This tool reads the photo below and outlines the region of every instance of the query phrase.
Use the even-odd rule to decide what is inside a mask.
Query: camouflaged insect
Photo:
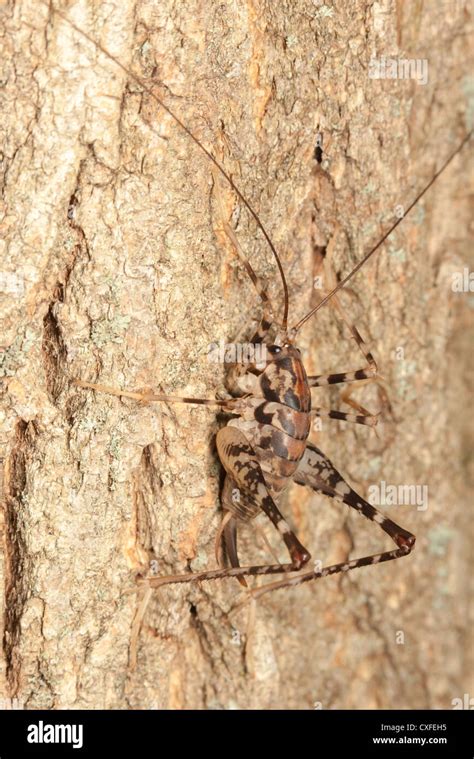
[[[54,9],[58,15],[119,67],[170,115],[225,179],[256,222],[271,250],[280,274],[284,295],[283,318],[278,322],[264,285],[242,252],[232,230],[228,226],[226,232],[262,300],[263,315],[251,343],[265,345],[267,357],[265,364],[234,364],[227,378],[228,396],[224,399],[202,399],[130,392],[80,380],[74,382],[79,386],[139,400],[189,403],[219,407],[233,417],[217,434],[216,442],[218,454],[226,473],[221,498],[223,517],[215,545],[222,543],[223,552],[216,550],[217,561],[223,564],[222,553],[231,566],[188,574],[141,578],[147,587],[234,577],[246,586],[245,576],[283,574],[284,578],[251,590],[254,598],[270,591],[299,584],[333,574],[406,556],[416,543],[413,535],[386,517],[354,491],[322,451],[308,441],[313,416],[323,416],[372,426],[378,420],[353,403],[362,412],[358,415],[312,407],[311,389],[327,385],[377,379],[377,366],[357,329],[344,317],[367,365],[357,371],[307,377],[296,341],[298,331],[320,308],[330,301],[342,310],[336,295],[377,250],[404,218],[400,216],[347,276],[343,279],[294,327],[288,328],[289,297],[285,276],[278,254],[259,217],[224,168],[170,108],[143,81],[59,10]],[[395,549],[317,569],[303,570],[312,556],[300,542],[280,512],[279,505],[283,494],[292,481],[345,504],[378,525],[394,541]],[[289,554],[289,563],[240,566],[237,545],[238,525],[249,522],[263,511],[282,537]],[[407,208],[404,215],[408,214],[471,137],[469,133]],[[319,132],[315,160],[322,164],[322,136]],[[276,328],[276,337],[270,340],[270,333]]]

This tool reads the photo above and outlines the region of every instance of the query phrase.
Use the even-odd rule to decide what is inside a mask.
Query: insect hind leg
[[[297,484],[310,487],[317,492],[324,494],[346,504],[360,513],[369,520],[376,523],[396,544],[397,548],[368,556],[301,573],[293,577],[266,584],[251,591],[252,597],[257,598],[262,596],[271,591],[299,585],[309,581],[358,568],[401,558],[409,554],[415,545],[415,536],[386,517],[373,506],[358,495],[347,483],[325,455],[315,446],[308,444],[306,451],[299,468],[293,479]]]
[[[140,579],[140,583],[150,587],[158,587],[168,584],[183,583],[227,578],[275,574],[298,571],[312,558],[307,550],[300,542],[283,517],[267,489],[262,470],[253,450],[242,432],[235,427],[227,426],[218,431],[217,446],[221,461],[227,473],[223,494],[223,504],[238,520],[248,521],[261,511],[265,513],[282,537],[290,556],[291,563],[242,566],[238,566],[238,560],[234,527],[230,518],[221,527],[227,546],[231,553],[230,561],[237,565],[232,567],[185,574]],[[231,499],[230,494],[235,487],[240,494],[239,498]]]

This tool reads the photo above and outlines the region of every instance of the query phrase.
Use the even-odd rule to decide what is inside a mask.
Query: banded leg
[[[339,295],[334,295],[330,302],[331,307],[335,309],[349,330],[358,348],[365,360],[369,369],[373,370],[376,375],[377,371],[377,364],[372,354],[353,321],[342,304]],[[332,291],[337,284],[334,271],[328,262],[326,258],[323,258],[323,266],[325,278],[328,280],[330,291]],[[328,294],[327,290],[322,292],[324,296]]]
[[[376,375],[377,373],[377,365],[373,356],[368,347],[354,323],[350,320],[341,304],[337,295],[335,295],[332,300],[336,309],[345,323],[357,345],[358,348],[366,360],[368,368]]]
[[[266,367],[266,354],[262,351],[260,358],[257,362],[257,348],[253,357],[253,362],[245,362],[236,363],[230,366],[225,379],[225,387],[231,396],[241,396],[253,391],[257,376],[262,373]],[[264,345],[265,338],[272,326],[271,308],[265,303],[260,322],[250,341],[251,346]]]
[[[240,398],[217,399],[207,399],[187,397],[180,397],[172,395],[137,392],[123,390],[100,384],[99,384],[76,379],[72,381],[76,386],[93,390],[118,397],[124,397],[129,398],[147,403],[153,401],[157,401],[175,403],[181,403],[201,405],[218,406],[223,410],[232,413],[237,413]]]
[[[266,368],[266,361],[265,354],[262,350],[261,358],[259,362],[251,363],[237,363],[231,366],[228,371],[225,382],[225,386],[231,395],[240,396],[252,389],[248,385],[249,381],[254,382],[256,377]],[[266,338],[273,324],[273,312],[271,304],[267,297],[265,288],[259,291],[263,301],[263,309],[261,318],[257,328],[250,340],[250,345],[255,346],[264,344]],[[259,286],[264,287],[263,282],[258,278]]]
[[[378,374],[369,368],[350,372],[343,372],[319,375],[312,375],[308,376],[308,383],[310,387],[320,387],[335,384],[342,384],[354,382],[367,379],[374,379]]]
[[[378,524],[381,528],[396,544],[397,548],[376,554],[329,566],[317,571],[308,571],[295,576],[264,585],[251,591],[252,596],[256,598],[274,590],[295,586],[315,579],[361,567],[400,558],[409,554],[415,543],[415,536],[395,523],[358,495],[347,483],[325,455],[315,446],[308,444],[306,451],[297,472],[292,479],[298,484],[311,487],[315,491],[329,496],[353,508],[368,519]]]
[[[393,410],[388,395],[387,391],[383,384],[381,377],[377,377],[372,380],[367,380],[367,385],[374,381],[377,385],[377,391],[379,399],[379,405],[383,410],[378,415],[387,413],[393,417]],[[342,402],[348,405],[361,414],[369,414],[369,412],[360,404],[351,397],[356,388],[354,385],[350,385],[341,391],[340,397]]]
[[[374,427],[378,424],[378,414],[371,414],[361,406],[360,409],[363,413],[359,414],[348,413],[332,409],[326,409],[319,407],[313,407],[311,411],[311,416],[329,418]]]
[[[267,292],[267,288],[266,284],[254,271],[250,263],[242,251],[235,235],[230,225],[223,220],[224,229],[233,246],[235,253],[243,264],[262,302],[263,308],[261,319],[256,330],[250,339],[250,345],[258,345],[264,342],[274,322],[274,312],[272,304]],[[231,394],[241,395],[242,391],[239,382],[248,372],[250,368],[257,369],[256,365],[238,363],[229,368],[226,378],[226,387]],[[258,364],[258,371],[262,371],[265,367]]]
[[[291,562],[287,564],[255,565],[242,567],[238,565],[235,531],[235,519],[225,519],[224,532],[227,547],[230,552],[230,559],[234,567],[186,574],[146,578],[139,582],[149,587],[158,587],[166,584],[183,583],[233,577],[240,578],[247,576],[263,575],[297,571],[309,561],[310,555],[291,530],[268,492],[262,470],[253,449],[241,431],[234,427],[227,426],[219,431],[216,439],[219,456],[229,478],[228,487],[237,486],[240,496],[232,508],[234,517],[239,518],[243,521],[249,521],[261,510],[265,513],[281,535],[289,553]],[[230,504],[227,498],[226,506]]]
[[[265,303],[263,310],[262,316],[258,327],[256,331],[253,335],[251,339],[252,344],[262,343],[267,335],[273,324],[272,318],[272,312],[270,307]]]
[[[367,379],[373,379],[377,377],[377,364],[372,354],[357,328],[347,314],[337,295],[334,295],[330,302],[346,325],[355,341],[357,346],[367,363],[367,368],[351,372],[336,373],[325,375],[314,375],[308,377],[309,386],[314,387],[354,382]],[[324,271],[325,275],[329,280],[334,279],[334,275],[325,267]],[[331,290],[334,286],[334,282],[330,282]]]

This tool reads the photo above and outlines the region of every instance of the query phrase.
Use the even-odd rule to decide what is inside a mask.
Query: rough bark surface
[[[473,572],[469,540],[469,451],[473,430],[468,418],[469,292],[452,292],[452,274],[468,266],[469,146],[344,294],[344,304],[376,355],[392,407],[378,438],[368,429],[327,423],[312,436],[363,495],[373,484],[428,485],[428,509],[413,505],[387,506],[385,510],[419,537],[412,557],[264,597],[254,608],[233,609],[241,595],[236,581],[163,588],[149,603],[138,642],[136,667],[131,666],[132,628],[140,597],[135,591],[134,575],[155,558],[159,574],[214,566],[220,470],[212,439],[222,420],[204,408],[140,404],[76,389],[70,382],[75,377],[131,389],[148,388],[191,396],[212,397],[224,378],[224,367],[207,362],[208,343],[231,339],[259,313],[257,299],[222,230],[218,199],[256,270],[271,280],[273,297],[282,299],[272,255],[239,203],[185,134],[130,77],[42,3],[27,0],[2,5],[2,79],[0,119],[2,160],[1,282],[3,398],[0,439],[4,489],[0,575],[4,597],[0,696],[18,698],[27,708],[450,708],[452,699],[473,691],[468,579]],[[472,125],[474,89],[468,78],[470,16],[464,2],[261,2],[68,0],[57,4],[73,21],[151,85],[226,166],[261,216],[281,254],[290,285],[293,323],[314,303],[315,245],[328,245],[328,257],[339,276],[346,274],[404,204],[408,203]],[[282,504],[286,514],[314,558],[328,563],[377,551],[387,544],[379,530],[342,507],[295,486]],[[301,345],[310,374],[359,368],[362,360],[330,307],[325,309],[301,332]],[[428,59],[429,83],[368,77],[371,57]],[[261,538],[248,528],[240,539],[243,558],[266,556]],[[328,163],[317,168],[313,154],[316,131],[323,131]],[[382,397],[374,386],[359,390],[357,399],[374,410]],[[339,392],[322,390],[316,396],[321,405],[338,405]],[[285,556],[271,528],[265,532],[281,557]]]

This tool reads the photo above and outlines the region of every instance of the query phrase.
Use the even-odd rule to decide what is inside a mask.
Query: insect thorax
[[[264,476],[269,491],[274,499],[278,498],[289,483],[304,453],[310,429],[311,396],[305,371],[298,351],[290,345],[269,358],[268,363],[264,370],[259,373],[255,370],[248,372],[241,377],[251,388],[251,396],[243,401],[239,417],[230,421],[228,426],[233,426],[241,430],[254,451]],[[225,507],[231,510],[241,519],[251,519],[258,511],[252,509],[251,504],[243,504],[234,496],[232,501],[232,483],[228,483],[224,489],[223,500]]]

